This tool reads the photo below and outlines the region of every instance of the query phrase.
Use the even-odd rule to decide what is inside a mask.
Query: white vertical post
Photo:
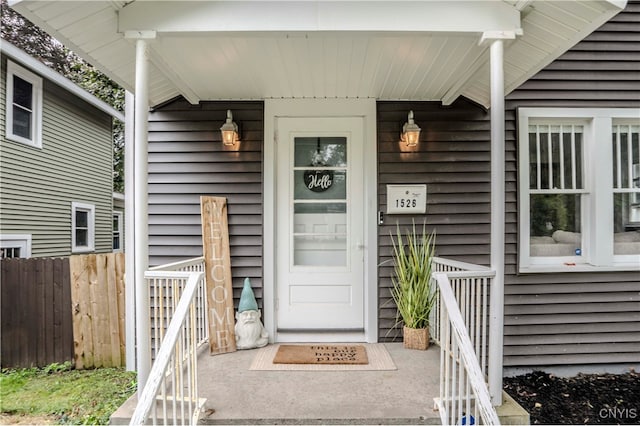
[[[503,337],[504,293],[504,260],[505,226],[505,114],[504,87],[503,50],[503,40],[498,39],[491,41],[490,54],[491,110],[491,251],[490,259],[491,267],[497,272],[490,290],[489,347],[489,360],[488,373],[489,387],[493,406],[499,406],[502,402]]]
[[[135,109],[133,93],[126,91],[125,96],[125,135],[124,158],[125,210],[125,327],[126,369],[130,371],[136,371],[136,344],[135,309],[136,301],[135,296],[136,292],[135,287],[135,239],[134,214],[135,210],[134,199],[134,118]]]
[[[614,242],[611,236],[612,224],[608,227],[596,226],[603,223],[614,224],[614,212],[611,207],[614,203],[614,195],[611,190],[614,186],[613,173],[593,174],[587,178],[591,181],[587,185],[594,190],[583,205],[582,216],[584,217],[589,214],[593,215],[586,222],[591,224],[587,229],[583,229],[583,234],[586,238],[586,250],[583,249],[583,256],[587,255],[592,263],[597,266],[609,265],[613,262]],[[596,163],[613,164],[613,150],[610,143],[595,143],[586,155],[586,161],[596,169]],[[603,141],[610,140],[613,126],[611,117],[595,116],[592,122],[590,130],[594,141]],[[618,162],[618,173],[629,173],[623,162]],[[631,157],[633,151],[629,150],[627,155]],[[631,186],[631,179],[628,184]],[[598,221],[594,220],[597,216]]]
[[[135,108],[134,188],[135,254],[136,322],[137,339],[138,391],[139,396],[146,383],[150,369],[151,360],[150,341],[149,289],[143,276],[148,266],[148,163],[148,107],[149,103],[148,82],[148,58],[149,54],[147,40],[143,37],[138,37],[136,43]]]

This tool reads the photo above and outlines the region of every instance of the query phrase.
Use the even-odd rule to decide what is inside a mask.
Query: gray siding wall
[[[95,252],[110,252],[112,248],[112,172],[113,168],[112,129],[111,117],[83,101],[76,98],[52,82],[43,80],[43,101],[42,150],[6,139],[5,130],[6,69],[7,59],[3,55],[0,85],[0,170],[0,233],[15,234],[32,234],[32,257],[71,255],[71,201],[95,204]]]
[[[263,193],[262,172],[263,122],[263,102],[203,102],[198,105],[191,105],[181,98],[157,109],[150,114],[149,135],[149,203],[150,265],[157,265],[202,256],[202,239],[200,205],[200,195],[227,196],[232,273],[235,298],[239,298],[244,278],[250,276],[258,302],[262,304],[262,235],[263,230],[262,207]],[[226,150],[221,142],[219,127],[225,122],[227,108],[232,110],[234,119],[241,127],[241,140],[239,151]]]
[[[640,274],[636,272],[609,273],[517,274],[517,213],[515,173],[509,172],[516,169],[516,107],[640,107],[640,1],[629,2],[625,10],[508,96],[507,101],[507,211],[504,366],[538,366],[542,365],[640,363]]]
[[[392,264],[390,257],[392,246],[390,234],[396,232],[396,223],[403,229],[415,222],[419,228],[425,222],[429,232],[436,231],[436,255],[448,258],[484,265],[489,264],[490,242],[490,124],[488,113],[471,102],[461,99],[449,107],[444,107],[438,102],[379,102],[377,106],[378,114],[378,160],[379,210],[386,213],[386,184],[427,184],[427,215],[385,215],[384,225],[379,227],[379,335],[381,341],[397,339],[399,329],[394,329],[396,310],[390,295]],[[423,129],[420,142],[415,152],[401,152],[399,140],[401,125],[406,121],[409,109],[414,111],[416,123]]]
[[[517,136],[516,117],[518,107],[640,107],[640,2],[632,1],[624,11],[508,96],[506,107],[506,219],[505,335],[504,362],[506,367],[533,368],[547,366],[618,364],[622,366],[640,363],[640,274],[634,272],[518,274]],[[386,183],[427,183],[427,214],[423,216],[387,216],[379,231],[380,257],[380,340],[388,340],[397,337],[397,330],[389,331],[395,321],[395,308],[389,294],[391,265],[388,261],[391,249],[389,233],[394,232],[396,221],[404,226],[425,221],[437,235],[436,255],[485,265],[489,263],[490,194],[490,123],[488,113],[461,99],[449,108],[435,103],[382,102],[378,104],[379,210],[386,211]],[[409,109],[414,109],[416,121],[424,130],[417,153],[401,153],[398,148],[398,134]]]

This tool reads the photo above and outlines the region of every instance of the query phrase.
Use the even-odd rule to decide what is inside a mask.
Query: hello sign
[[[332,186],[334,178],[333,172],[329,170],[309,170],[304,173],[304,178],[305,186],[312,191],[317,192],[323,192],[327,190]]]

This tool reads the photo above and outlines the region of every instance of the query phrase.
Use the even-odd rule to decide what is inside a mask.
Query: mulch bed
[[[564,378],[537,371],[529,374],[504,379],[504,389],[510,395],[526,410],[530,413],[531,424],[640,424],[640,375],[634,371],[624,374],[608,374],[594,375],[580,374],[574,377]]]

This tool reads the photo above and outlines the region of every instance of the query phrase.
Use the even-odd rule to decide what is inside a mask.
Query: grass
[[[136,390],[135,373],[119,368],[102,368],[91,370],[73,370],[69,362],[62,364],[52,364],[44,368],[14,369],[3,369],[0,378],[0,411],[5,419],[9,416],[13,418],[40,419],[51,419],[58,424],[108,424],[110,415]],[[39,419],[33,423],[42,423]]]

